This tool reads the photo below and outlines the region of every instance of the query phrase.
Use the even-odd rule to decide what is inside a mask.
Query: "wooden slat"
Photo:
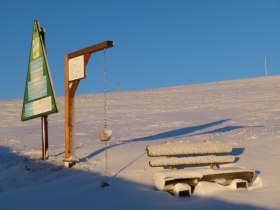
[[[229,153],[232,151],[232,147],[228,144],[227,143],[213,142],[192,143],[179,142],[181,143],[167,143],[156,145],[148,145],[146,149],[147,153],[150,157],[167,156],[189,155],[208,154],[224,154]]]
[[[149,164],[150,164],[151,167],[158,167],[177,166],[187,166],[206,165],[215,164],[232,163],[235,161],[235,157],[233,156],[196,156],[198,157],[194,157],[174,158],[161,158],[150,160]]]

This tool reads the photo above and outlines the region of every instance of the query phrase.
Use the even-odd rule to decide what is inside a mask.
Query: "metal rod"
[[[41,123],[42,141],[42,160],[47,160],[49,158],[48,145],[48,116],[46,115],[41,117]],[[42,44],[43,50],[44,48],[46,49],[45,36],[46,30],[44,28],[40,28],[39,26],[39,32],[42,38],[43,43]]]
[[[41,118],[41,122],[42,138],[42,160],[47,160],[49,158],[48,145],[48,116],[42,116]]]
[[[265,65],[265,75],[268,76],[267,63],[266,54],[264,59]]]

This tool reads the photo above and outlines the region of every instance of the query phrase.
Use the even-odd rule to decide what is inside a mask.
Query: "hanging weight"
[[[104,141],[109,141],[112,135],[112,130],[107,129],[103,129],[99,134],[99,140]]]

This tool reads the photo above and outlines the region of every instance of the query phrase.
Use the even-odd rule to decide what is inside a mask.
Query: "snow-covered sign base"
[[[79,162],[79,161],[80,160],[75,157],[71,156],[69,159],[65,159],[63,160],[64,164],[65,167],[70,168],[75,165],[75,164]]]

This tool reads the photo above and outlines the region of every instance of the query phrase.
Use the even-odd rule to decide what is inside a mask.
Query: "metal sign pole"
[[[48,116],[42,116],[41,119],[42,138],[42,160],[47,160],[49,158],[48,145]]]
[[[42,139],[42,160],[47,160],[49,158],[48,145],[48,115],[44,116],[41,116],[41,121]],[[42,43],[46,51],[45,36],[46,30],[44,28],[40,28],[39,31],[40,31],[39,34],[41,35],[43,43]]]

